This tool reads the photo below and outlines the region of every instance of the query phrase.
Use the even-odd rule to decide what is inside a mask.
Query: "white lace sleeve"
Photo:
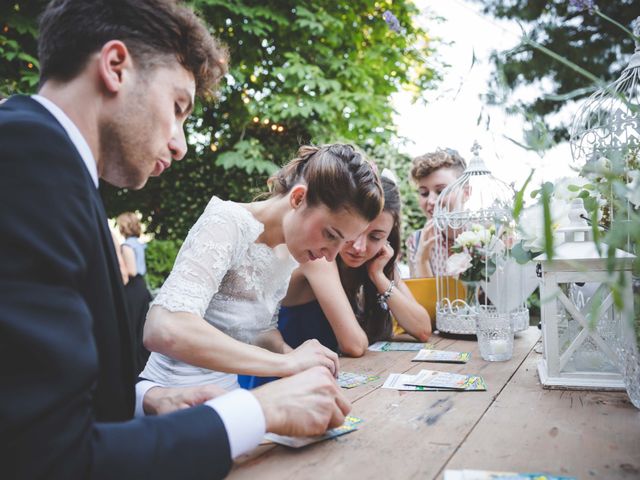
[[[159,305],[173,312],[189,312],[203,317],[214,294],[218,291],[221,281],[239,256],[246,252],[248,241],[244,222],[234,210],[229,208],[229,204],[214,198],[209,204],[205,211],[191,229],[177,257],[173,268],[152,305]]]

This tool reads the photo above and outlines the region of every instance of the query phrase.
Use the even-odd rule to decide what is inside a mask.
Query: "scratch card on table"
[[[391,373],[381,388],[387,389],[391,389],[403,391],[425,391],[430,390],[424,387],[409,385],[405,383],[411,380],[416,376],[413,375],[405,374]]]
[[[422,349],[428,349],[432,347],[432,344],[427,343],[425,344],[421,343],[407,342],[395,342],[381,341],[373,344],[368,347],[368,351],[418,351]]]
[[[337,382],[339,386],[346,389],[350,389],[379,379],[380,377],[376,375],[359,374],[351,372],[343,372],[345,371],[339,373],[338,377]]]
[[[483,378],[476,375],[467,375],[445,372],[426,370],[421,370],[418,374],[407,380],[407,385],[421,386],[430,389],[446,389],[472,391],[483,391],[487,388]]]
[[[353,416],[347,416],[343,425],[326,431],[323,435],[316,436],[298,437],[284,436],[271,433],[267,433],[264,438],[278,444],[293,448],[300,448],[304,446],[340,436],[351,432],[357,430],[357,426],[363,421],[361,418]]]
[[[576,480],[576,478],[572,477],[548,475],[543,473],[517,473],[475,470],[445,470],[444,475],[444,480]]]
[[[471,391],[486,391],[487,388],[483,378],[476,375],[461,375],[444,372],[422,370],[417,375],[391,373],[381,388],[405,391],[436,391],[440,390]]]
[[[470,358],[470,352],[459,352],[428,349],[423,349],[418,352],[418,354],[411,360],[415,362],[428,362],[451,363],[466,363]]]

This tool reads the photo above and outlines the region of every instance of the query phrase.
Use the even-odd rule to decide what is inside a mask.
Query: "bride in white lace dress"
[[[380,184],[370,164],[349,145],[336,144],[319,147],[303,146],[295,158],[269,180],[271,195],[267,200],[243,204],[212,198],[202,215],[190,231],[179,253],[172,271],[151,306],[144,330],[144,344],[152,353],[140,377],[168,386],[183,386],[215,383],[226,389],[237,388],[237,374],[264,376],[288,376],[318,365],[324,365],[337,375],[338,361],[336,354],[315,340],[310,340],[294,350],[286,345],[276,327],[278,302],[285,296],[291,273],[298,264],[324,257],[331,261],[346,242],[354,240],[381,211],[383,200]]]

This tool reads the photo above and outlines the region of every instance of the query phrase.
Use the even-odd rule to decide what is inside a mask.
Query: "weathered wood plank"
[[[580,479],[640,479],[640,411],[631,406],[625,392],[605,392],[554,390],[542,389],[535,364],[542,355],[532,352],[522,366],[445,467],[453,469],[474,469],[525,472],[543,472],[574,476]]]
[[[475,341],[442,339],[438,343],[438,348],[472,352],[472,360],[465,365],[410,363],[414,352],[385,352],[344,362],[343,369],[353,371],[383,374],[382,382],[389,372],[417,371],[423,368],[481,374],[488,383],[489,392],[401,392],[376,388],[363,396],[355,396],[353,414],[365,420],[359,430],[339,438],[297,450],[291,450],[279,446],[233,469],[229,478],[240,479],[258,476],[262,479],[336,478],[433,478],[470,432],[525,358],[539,336],[538,329],[531,329],[516,340],[513,359],[507,362],[488,363],[482,360]]]

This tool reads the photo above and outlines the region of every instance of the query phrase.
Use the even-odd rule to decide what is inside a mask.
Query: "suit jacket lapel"
[[[93,200],[97,215],[100,220],[100,234],[108,267],[108,271],[111,287],[113,293],[114,309],[116,313],[118,327],[120,334],[120,350],[123,369],[124,380],[126,384],[133,386],[138,372],[135,372],[134,367],[135,347],[133,343],[134,334],[127,310],[119,264],[114,249],[113,238],[109,229],[107,218],[101,198],[97,189],[94,188]],[[133,388],[130,389],[132,394],[129,400],[132,413],[135,400],[135,393]]]

